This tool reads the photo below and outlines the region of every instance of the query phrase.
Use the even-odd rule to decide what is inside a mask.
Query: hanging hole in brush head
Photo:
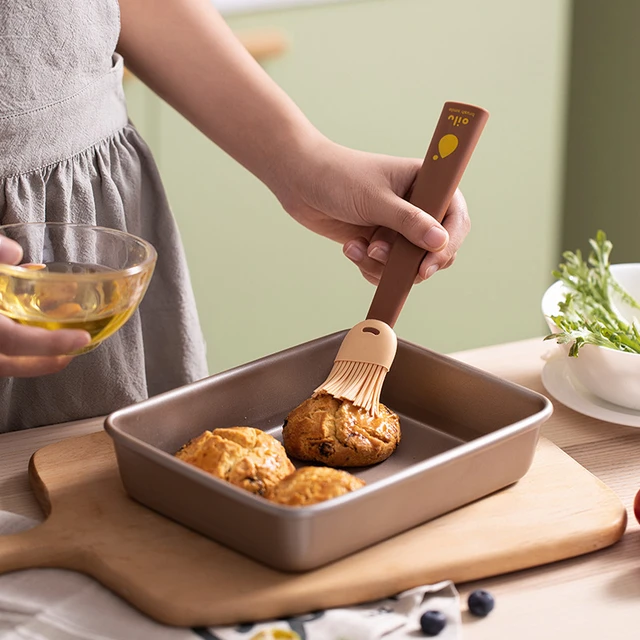
[[[358,322],[346,335],[335,358],[336,361],[342,361],[377,364],[388,370],[395,356],[397,345],[397,338],[395,333],[386,323],[373,319]]]

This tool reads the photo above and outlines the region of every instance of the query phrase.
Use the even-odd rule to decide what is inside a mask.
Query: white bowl
[[[568,357],[569,345],[560,345],[566,355],[570,373],[588,390],[596,396],[618,406],[640,411],[640,355],[594,345],[585,345],[581,347],[577,357]],[[610,265],[613,276],[631,296],[640,302],[640,263]],[[551,331],[556,334],[559,330],[548,317],[558,314],[558,304],[563,300],[567,290],[562,281],[556,281],[544,294],[542,300],[542,312]],[[617,309],[626,320],[631,322],[634,316],[640,318],[640,310],[631,307],[614,295],[613,300]]]

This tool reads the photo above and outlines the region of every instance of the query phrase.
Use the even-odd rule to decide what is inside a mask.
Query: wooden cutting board
[[[0,572],[40,566],[66,568],[89,574],[148,615],[165,624],[184,626],[207,626],[280,617],[386,597],[409,588],[446,579],[460,583],[584,554],[613,544],[622,536],[626,525],[626,511],[615,493],[549,441],[541,439],[530,471],[518,484],[326,567],[304,574],[283,574],[251,560],[165,518],[129,499],[122,488],[110,439],[102,432],[66,440],[40,449],[31,459],[29,471],[33,490],[48,516],[44,523],[25,533],[0,537]]]

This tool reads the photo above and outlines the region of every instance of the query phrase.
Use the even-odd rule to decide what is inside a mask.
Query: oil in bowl
[[[100,280],[67,280],[51,278],[38,280],[0,273],[0,296],[3,314],[21,324],[49,329],[79,329],[87,331],[91,337],[91,342],[75,354],[88,352],[120,328],[136,310],[129,302],[141,294],[134,290],[145,288],[146,274],[141,274],[129,279],[118,277],[117,272],[105,266],[55,262],[47,264],[26,266],[28,271],[38,270],[50,274],[103,274],[111,276]]]
[[[26,260],[19,266],[0,265],[0,312],[21,324],[50,330],[65,329],[83,329],[91,335],[91,343],[70,355],[78,355],[92,350],[126,323],[138,307],[146,291],[154,269],[156,256],[152,246],[140,239],[127,233],[85,225],[66,225],[62,223],[33,223],[35,228],[28,224],[0,226],[0,232],[22,244]],[[55,259],[61,257],[93,257],[96,262]]]

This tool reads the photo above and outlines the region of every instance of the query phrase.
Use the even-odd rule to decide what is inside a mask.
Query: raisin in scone
[[[292,457],[302,460],[319,462],[332,467],[356,467],[372,465],[383,461],[393,453],[400,441],[401,435],[399,417],[381,403],[379,415],[375,417],[348,401],[339,400],[328,394],[322,393],[306,400],[288,414],[283,430],[283,440],[286,451]]]
[[[292,473],[295,469],[281,443],[272,436],[258,429],[244,426],[225,428],[219,428],[212,431],[206,431],[183,446],[174,456],[219,478],[227,481],[252,493],[263,496],[281,480]]]
[[[299,469],[282,480],[270,490],[266,497],[273,502],[284,505],[293,506],[302,506],[314,504],[335,498],[365,486],[365,482],[348,472],[328,467],[321,467],[307,466]]]

